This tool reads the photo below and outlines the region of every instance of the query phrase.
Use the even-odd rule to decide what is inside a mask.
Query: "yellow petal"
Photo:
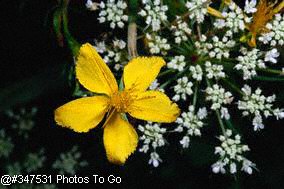
[[[124,81],[125,89],[131,89],[134,91],[145,91],[155,79],[159,73],[161,68],[161,67],[165,65],[165,61],[160,57],[138,57],[133,59],[125,66],[124,71],[123,77]]]
[[[78,58],[76,65],[76,75],[79,81],[84,87],[93,92],[99,93],[103,93],[109,95],[109,96],[118,90],[117,82],[116,81],[114,76],[106,64],[100,56],[96,51],[94,47],[87,43],[81,46],[79,53]]]
[[[108,160],[113,163],[118,164],[124,164],[129,155],[134,152],[137,146],[138,141],[138,137],[136,132],[132,126],[131,124],[121,118],[121,115],[118,113],[114,113],[108,122],[105,126],[103,140],[104,138],[104,144]]]
[[[178,104],[173,103],[164,93],[157,91],[146,91],[146,92],[138,94],[137,99],[131,103],[127,110],[130,115],[136,118],[149,121],[158,122],[172,122],[176,120],[180,113],[180,111],[177,105]]]
[[[86,132],[93,128],[97,126],[103,118],[106,112],[108,106],[108,102],[109,100],[107,97],[103,96],[95,96],[93,97],[86,97],[75,100],[68,103],[60,107],[55,110],[55,120],[57,123],[59,125],[70,128],[77,132]]]

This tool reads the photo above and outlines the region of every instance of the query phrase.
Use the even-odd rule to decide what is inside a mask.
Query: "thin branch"
[[[137,27],[136,23],[132,22],[133,23],[129,23],[128,28],[127,45],[128,43],[128,53],[131,59],[136,57],[138,56],[137,47]]]

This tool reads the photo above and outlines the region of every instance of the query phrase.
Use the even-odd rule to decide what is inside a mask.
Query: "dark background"
[[[21,146],[21,141],[18,141],[18,157],[24,154],[26,149],[34,149],[44,146],[49,157],[54,159],[60,152],[65,151],[75,144],[79,145],[85,159],[90,163],[80,174],[89,176],[93,174],[106,175],[112,174],[122,177],[123,184],[111,186],[105,185],[84,186],[90,188],[182,188],[248,188],[253,189],[265,188],[270,189],[284,188],[284,128],[283,121],[270,120],[266,122],[266,128],[257,134],[253,132],[249,123],[242,120],[236,120],[246,133],[245,140],[251,148],[249,159],[256,163],[259,172],[255,171],[253,175],[239,174],[238,179],[225,175],[216,175],[211,172],[210,165],[216,160],[213,155],[214,145],[204,137],[193,140],[189,150],[183,151],[177,146],[172,145],[164,149],[160,154],[164,160],[160,167],[154,169],[148,163],[148,156],[137,152],[128,160],[125,166],[115,166],[107,162],[101,138],[102,132],[99,128],[86,134],[78,134],[68,130],[57,127],[53,120],[53,111],[59,106],[70,101],[73,88],[67,78],[73,62],[70,52],[65,43],[60,47],[52,28],[52,23],[54,8],[57,4],[57,0],[19,0],[15,1],[0,0],[0,112],[12,107],[31,106],[37,106],[39,111],[36,121],[36,127],[31,134],[32,142],[26,146]],[[69,18],[70,22],[69,28],[76,39],[81,42],[92,41],[104,30],[97,22],[95,13],[87,11],[84,7],[84,1],[71,1]],[[283,102],[283,83],[270,83],[263,86],[269,91],[280,93],[280,101]],[[214,129],[209,127],[204,134],[212,137]],[[79,188],[79,186],[65,186],[60,188]],[[51,173],[49,169],[44,174]],[[178,140],[173,136],[171,140]]]

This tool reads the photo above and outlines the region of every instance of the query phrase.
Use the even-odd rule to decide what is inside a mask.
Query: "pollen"
[[[111,98],[110,103],[110,104],[116,111],[120,113],[128,111],[127,110],[127,109],[133,100],[129,92],[127,91],[119,91],[115,93],[114,93]]]

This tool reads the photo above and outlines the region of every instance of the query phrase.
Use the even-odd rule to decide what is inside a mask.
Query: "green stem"
[[[225,127],[223,122],[221,118],[221,116],[219,110],[215,110],[216,115],[218,119],[219,125],[221,129],[224,136],[226,136]],[[206,78],[207,87],[211,87],[211,85],[210,81]]]
[[[176,79],[182,75],[188,70],[188,65],[184,70],[184,71],[178,73],[172,78],[166,82],[161,85],[160,88],[164,88],[172,82],[176,80]]]
[[[226,126],[230,129],[237,133],[238,133],[238,131],[233,125],[231,119],[227,120],[225,120]]]
[[[233,64],[235,64],[236,60],[237,59],[231,58],[222,58],[221,62],[225,62]]]
[[[139,2],[138,0],[129,0],[129,23],[136,23],[137,19],[138,8]]]
[[[264,68],[256,68],[256,70],[268,73],[276,74],[283,75],[283,71],[282,70],[278,70],[266,68],[262,69]]]
[[[198,87],[198,82],[196,82],[195,85],[194,95],[193,100],[193,106],[195,107],[196,106],[197,98],[198,91],[199,85]]]
[[[162,89],[164,88],[172,82],[174,80],[168,80],[168,81],[164,83],[159,87]]]
[[[136,25],[138,14],[137,16],[138,8],[138,0],[129,0],[129,19],[128,28],[127,41],[128,52],[130,59],[134,58],[138,56],[137,45],[137,23]]]
[[[284,81],[284,77],[274,77],[260,76],[256,76],[251,79],[256,80],[263,81],[278,82],[283,82]]]
[[[160,73],[159,76],[160,77],[162,77],[171,73],[174,73],[175,71],[176,70],[169,69],[165,71]]]
[[[62,10],[59,8],[57,8],[54,13],[53,16],[53,29],[57,38],[58,44],[62,47],[63,45],[64,37],[62,33]]]
[[[68,4],[67,2],[63,8],[62,12],[62,16],[63,28],[64,36],[68,44],[68,45],[72,52],[73,56],[77,56],[78,53],[80,48],[80,44],[75,40],[69,31],[68,26]]]
[[[210,61],[213,63],[217,64],[222,65],[227,68],[231,70],[233,70],[235,65],[234,62],[227,59],[228,60],[222,60],[212,59],[210,60],[209,58],[209,62]]]
[[[221,128],[223,135],[226,136],[226,133],[224,124],[221,118],[221,116],[219,110],[217,110],[215,111],[218,119],[219,124]]]
[[[221,13],[224,8],[225,4],[225,0],[222,0],[221,4],[220,5],[219,10]]]
[[[228,80],[228,79],[225,78],[221,79],[235,91],[238,93],[242,96],[245,94],[238,88],[240,87],[238,87]]]

